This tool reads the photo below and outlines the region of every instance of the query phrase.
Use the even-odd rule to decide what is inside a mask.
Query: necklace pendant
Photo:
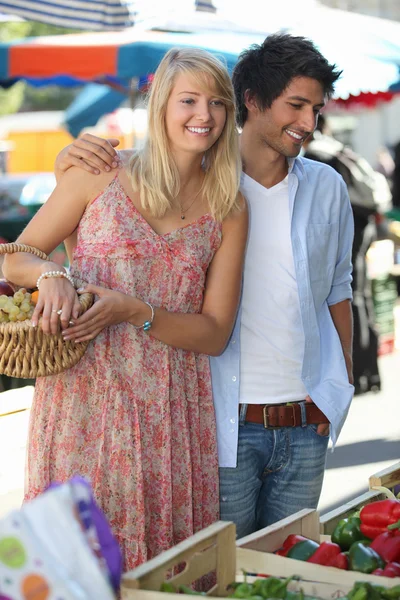
[[[183,214],[181,214],[181,220],[185,220],[185,215]]]

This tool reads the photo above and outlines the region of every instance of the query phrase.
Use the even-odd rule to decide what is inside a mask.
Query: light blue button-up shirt
[[[305,341],[302,375],[302,380],[309,395],[331,422],[331,441],[335,444],[348,412],[354,389],[349,383],[343,352],[339,337],[330,315],[329,306],[352,298],[351,282],[352,276],[351,254],[354,228],[352,211],[345,183],[339,174],[326,164],[302,158],[297,158],[289,161],[288,187],[291,218],[291,239]],[[219,461],[220,467],[236,467],[238,436],[238,414],[240,375],[240,347],[241,307],[239,307],[236,323],[230,340],[221,357],[210,357],[215,408],[216,412]],[[247,281],[244,273],[244,286]]]

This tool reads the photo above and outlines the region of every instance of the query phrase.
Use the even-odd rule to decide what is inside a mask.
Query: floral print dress
[[[91,482],[96,499],[106,515],[123,551],[125,570],[131,569],[214,522],[218,519],[218,465],[215,421],[208,356],[168,346],[127,322],[104,329],[89,345],[85,354],[77,365],[61,374],[37,380],[30,421],[26,481],[26,500],[33,498],[54,481],[64,481],[76,474],[84,476]],[[207,214],[196,221],[164,235],[157,235],[127,196],[117,175],[107,187],[86,209],[78,228],[78,240],[71,267],[72,275],[88,282],[132,295],[173,312],[198,314],[201,310],[207,269],[221,242],[221,226]]]

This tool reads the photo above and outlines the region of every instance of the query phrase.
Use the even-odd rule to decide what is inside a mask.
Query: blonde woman
[[[215,57],[198,49],[170,50],[156,72],[149,100],[149,137],[144,150],[132,156],[127,169],[95,175],[73,167],[63,175],[52,195],[17,241],[35,246],[48,253],[76,230],[70,275],[89,282],[84,289],[97,295],[95,305],[78,319],[78,297],[67,275],[59,266],[22,253],[7,257],[4,268],[7,278],[18,284],[33,288],[39,279],[39,299],[32,321],[47,333],[55,333],[61,322],[64,338],[77,341],[92,340],[85,355],[75,367],[59,375],[38,380],[31,415],[27,467],[26,500],[33,498],[55,480],[62,481],[76,474],[87,476],[124,552],[125,569],[131,569],[218,519],[218,468],[215,424],[208,356],[222,353],[231,332],[238,303],[247,227],[247,212],[238,190],[240,170],[233,92],[228,73]]]

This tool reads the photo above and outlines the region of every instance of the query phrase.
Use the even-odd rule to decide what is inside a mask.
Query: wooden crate
[[[391,466],[372,475],[369,479],[369,484],[370,490],[377,486],[381,486],[386,487],[393,491],[396,486],[400,485],[400,461]]]
[[[385,578],[321,566],[276,555],[271,552],[279,548],[289,534],[297,533],[321,542],[326,536],[321,537],[319,516],[316,510],[303,510],[273,525],[237,541],[235,546],[235,526],[231,523],[219,522],[200,532],[180,544],[123,576],[121,600],[170,600],[188,597],[184,594],[165,594],[159,591],[162,582],[166,580],[174,567],[185,564],[183,571],[168,580],[177,586],[181,584],[187,585],[214,570],[217,575],[217,585],[208,593],[209,599],[227,596],[226,587],[233,581],[241,580],[243,572],[272,575],[278,577],[297,575],[301,577],[301,582],[291,582],[289,589],[295,590],[301,587],[305,593],[327,600],[344,596],[357,581],[368,581],[389,587],[400,584],[400,578]]]

